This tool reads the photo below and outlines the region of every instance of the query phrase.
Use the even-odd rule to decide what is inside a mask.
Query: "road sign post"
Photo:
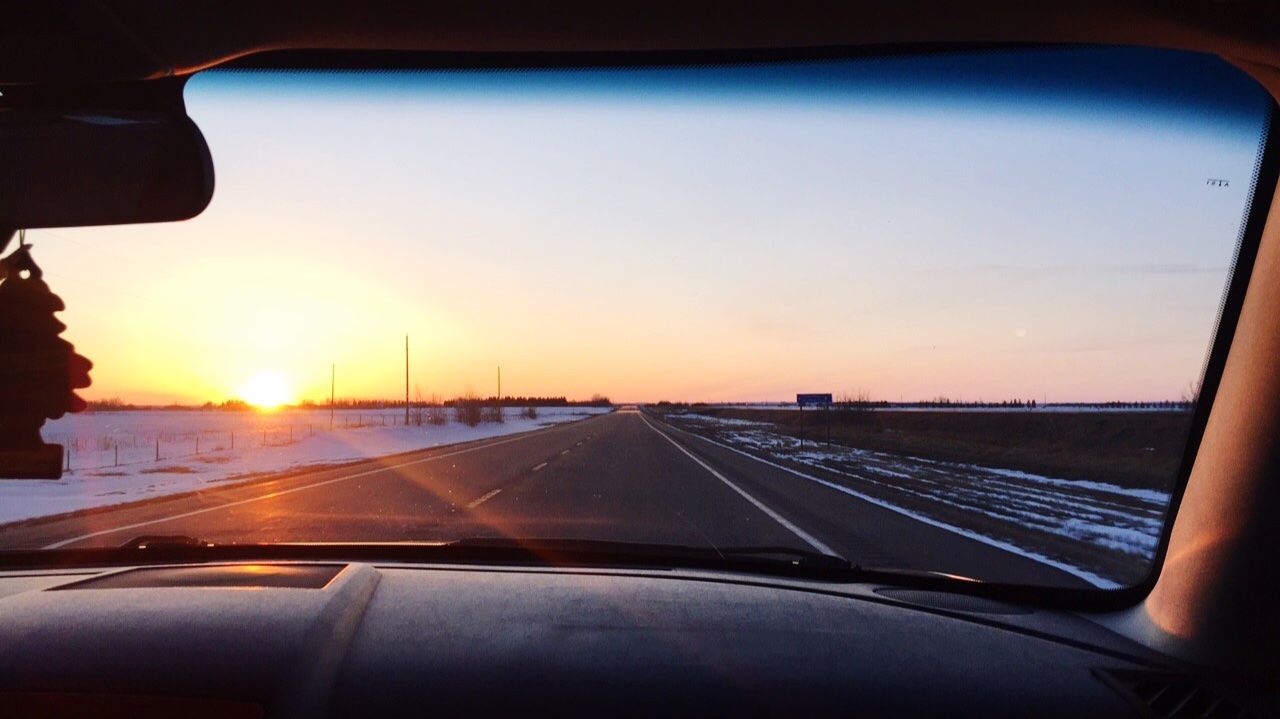
[[[804,409],[807,407],[828,407],[832,404],[833,398],[831,393],[798,393],[796,396],[796,402],[800,411],[800,431],[801,435],[800,439],[801,447],[803,447],[805,438],[804,429]],[[829,420],[828,418],[827,429],[827,443],[829,446]]]

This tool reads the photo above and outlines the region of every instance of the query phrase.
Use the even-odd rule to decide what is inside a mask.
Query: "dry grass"
[[[891,410],[832,415],[831,440],[836,443],[858,448],[1013,469],[1068,479],[1103,481],[1123,486],[1168,491],[1177,474],[1191,426],[1191,412],[905,412]],[[713,416],[775,423],[784,433],[800,435],[800,412],[795,410],[709,409],[700,413]],[[826,438],[823,413],[811,411],[803,415],[807,438]]]
[[[176,465],[170,465],[143,469],[139,471],[142,474],[165,473],[170,474],[191,474],[199,472],[191,467]]]

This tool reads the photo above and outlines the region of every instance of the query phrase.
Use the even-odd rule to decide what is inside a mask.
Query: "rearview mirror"
[[[27,107],[5,108],[0,104],[0,227],[35,228],[175,221],[191,218],[206,208],[213,191],[213,169],[208,147],[198,128],[181,109],[152,110],[148,109],[110,110]]]

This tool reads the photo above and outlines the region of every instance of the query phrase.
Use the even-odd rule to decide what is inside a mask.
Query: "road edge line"
[[[714,445],[829,488],[923,523],[1007,552],[1011,554],[1036,561],[1088,582],[1100,589],[1118,589],[1123,585],[1089,571],[1033,551],[1023,549],[1009,542],[989,537],[895,505],[836,483],[754,455],[748,452],[696,433],[676,428],[680,432],[685,433]]]
[[[648,427],[702,467],[757,508],[779,524],[818,551],[824,554],[836,557],[841,557],[836,551],[784,517],[780,514],[738,486],[717,470],[692,453],[672,438],[649,422],[643,413],[639,413],[640,418]]]

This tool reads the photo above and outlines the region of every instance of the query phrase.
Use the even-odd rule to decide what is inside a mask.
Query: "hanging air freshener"
[[[30,253],[31,246],[22,242],[17,250],[0,260],[0,478],[11,479],[33,478],[60,479],[63,465],[63,448],[56,444],[44,444],[39,431],[46,419],[57,419],[67,412],[81,412],[87,405],[73,390],[89,386],[90,360],[75,353],[72,345],[59,336],[66,327],[53,314],[66,308],[61,299],[50,291]],[[7,243],[9,236],[0,233],[0,252]]]

